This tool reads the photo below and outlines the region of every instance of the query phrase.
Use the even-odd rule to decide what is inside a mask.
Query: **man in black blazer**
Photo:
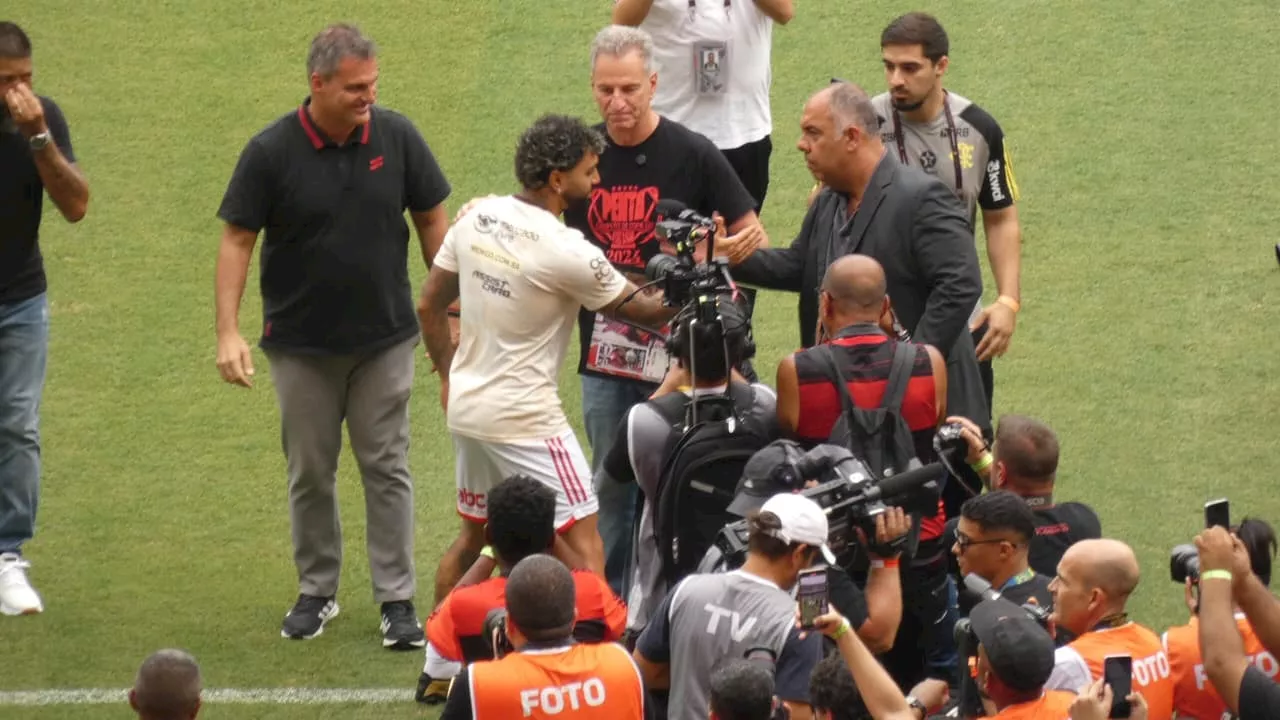
[[[947,359],[948,390],[947,407],[950,415],[972,412],[976,423],[990,437],[990,413],[968,324],[973,307],[982,295],[982,282],[971,223],[955,194],[942,182],[887,155],[880,138],[878,117],[867,94],[855,85],[841,81],[815,94],[804,107],[798,149],[805,155],[807,167],[824,188],[810,206],[798,236],[789,248],[756,250],[732,270],[739,282],[799,293],[801,342],[806,348],[816,343],[819,286],[827,269],[836,258],[853,253],[871,256],[883,266],[891,307],[914,341],[935,346]],[[946,573],[946,552],[924,546],[903,570],[904,614],[895,643],[905,661],[887,660],[896,681],[909,688],[924,676],[951,679],[955,660],[952,615],[937,613],[950,599],[935,594],[948,591],[949,583],[936,581]],[[982,491],[977,475],[966,473],[967,490],[950,481],[944,491],[950,516],[968,496]],[[720,242],[717,249],[733,257],[741,250]]]
[[[799,233],[789,248],[757,250],[733,269],[734,279],[764,288],[798,292],[801,342],[806,348],[815,344],[818,318],[818,290],[827,267],[839,256],[855,253],[872,256],[883,266],[893,310],[914,341],[933,345],[948,358],[948,414],[966,414],[989,433],[990,415],[967,322],[983,290],[971,225],[960,202],[944,184],[915,167],[902,166],[886,153],[878,132],[878,119],[867,93],[851,83],[835,83],[815,94],[806,105],[801,121],[802,135],[798,145],[811,172],[824,187],[811,205]]]

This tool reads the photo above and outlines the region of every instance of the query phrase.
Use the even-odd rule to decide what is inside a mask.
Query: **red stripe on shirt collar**
[[[325,140],[315,126],[310,116],[306,101],[298,109],[298,116],[300,124],[315,149],[320,150],[324,148],[326,144]],[[359,137],[359,143],[368,145],[372,120],[372,109],[370,115],[370,121],[363,125]]]

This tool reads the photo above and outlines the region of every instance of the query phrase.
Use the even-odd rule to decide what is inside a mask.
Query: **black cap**
[[[1048,632],[1022,608],[1004,599],[984,600],[973,608],[969,617],[972,629],[985,650],[993,672],[1006,687],[1019,692],[1031,692],[1042,688],[1052,673],[1055,663],[1055,645]]]
[[[747,462],[742,479],[737,486],[734,499],[727,508],[728,512],[745,517],[749,511],[758,509],[770,498],[776,494],[795,491],[803,488],[804,479],[795,467],[805,454],[800,445],[791,440],[781,439],[773,442],[756,452]]]

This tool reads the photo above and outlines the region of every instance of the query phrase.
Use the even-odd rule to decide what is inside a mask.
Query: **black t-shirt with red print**
[[[655,232],[654,210],[661,199],[674,199],[708,217],[717,212],[731,225],[754,209],[754,201],[728,162],[711,141],[675,122],[662,118],[654,132],[643,142],[634,146],[619,146],[610,139],[603,123],[595,127],[606,136],[607,146],[599,161],[600,183],[593,191],[589,200],[571,207],[565,213],[565,224],[580,231],[603,250],[615,267],[629,274],[643,274],[646,263],[661,250]],[[579,316],[581,343],[579,373],[588,372],[585,362],[596,315],[583,309]]]

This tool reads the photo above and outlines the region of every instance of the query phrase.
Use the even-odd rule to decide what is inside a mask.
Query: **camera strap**
[[[1129,618],[1127,612],[1121,612],[1101,619],[1090,631],[1098,631],[1118,628],[1129,623]]]

